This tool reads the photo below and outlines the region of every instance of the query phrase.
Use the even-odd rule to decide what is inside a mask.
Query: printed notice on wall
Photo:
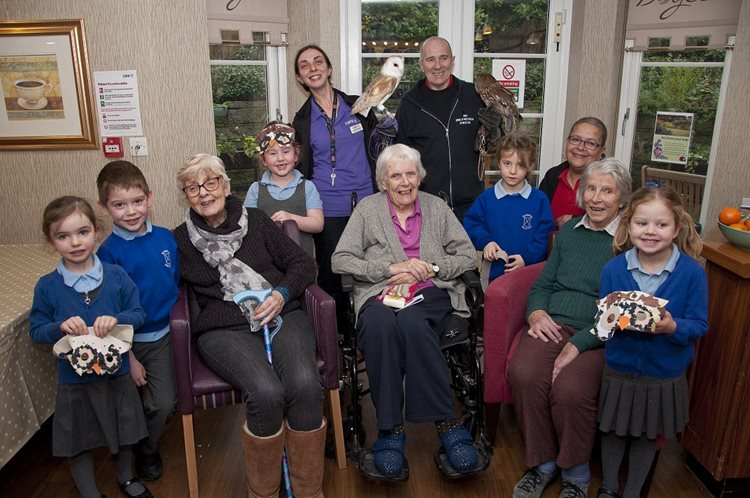
[[[522,59],[493,59],[492,64],[492,74],[501,86],[507,89],[513,94],[516,105],[519,109],[524,108],[525,70],[526,61]]]
[[[143,136],[136,69],[125,71],[94,71],[94,80],[99,124],[101,136]]]
[[[681,164],[686,165],[687,161],[694,117],[694,113],[661,112],[657,112],[653,138],[651,160],[661,162]]]

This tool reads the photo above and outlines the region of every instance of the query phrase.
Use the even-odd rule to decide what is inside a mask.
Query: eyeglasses
[[[210,178],[201,184],[196,184],[187,186],[182,189],[186,196],[191,197],[195,197],[199,195],[201,187],[204,188],[207,192],[211,192],[216,190],[219,186],[221,177],[219,176]]]
[[[602,145],[590,140],[584,140],[580,137],[576,136],[569,136],[567,139],[568,143],[576,147],[583,145],[586,150],[594,150]]]

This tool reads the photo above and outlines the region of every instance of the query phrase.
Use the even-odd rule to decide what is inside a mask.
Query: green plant
[[[237,152],[237,145],[235,140],[226,136],[225,134],[221,133],[216,137],[216,145],[217,155],[224,155],[229,156],[230,160],[234,160],[236,156]]]
[[[245,154],[248,158],[252,158],[256,153],[257,141],[255,136],[251,135],[243,135],[243,150]]]

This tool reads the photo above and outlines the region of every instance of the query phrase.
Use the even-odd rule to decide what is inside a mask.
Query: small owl
[[[502,117],[502,128],[504,135],[513,132],[517,129],[518,122],[523,119],[516,105],[513,94],[502,86],[498,82],[492,75],[485,73],[480,73],[475,76],[474,84],[477,91],[487,108],[490,108],[498,112]],[[486,152],[486,139],[488,131],[481,125],[475,143],[475,149],[481,152]]]
[[[663,317],[668,301],[640,291],[615,291],[596,301],[598,310],[594,320],[595,325],[590,332],[604,341],[610,339],[617,331],[626,329],[649,333],[653,333],[656,325]]]
[[[387,58],[379,73],[368,85],[362,94],[355,102],[351,110],[351,115],[359,113],[368,116],[371,108],[375,107],[382,113],[387,113],[384,104],[396,89],[404,72],[404,58],[400,56],[392,56]]]

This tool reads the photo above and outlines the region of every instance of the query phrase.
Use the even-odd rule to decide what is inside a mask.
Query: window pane
[[[361,10],[362,14],[362,53],[398,53],[407,52],[418,53],[420,43],[430,36],[438,35],[438,0],[416,1],[407,2],[394,0],[388,1],[374,1],[362,0]]]
[[[267,122],[269,114],[267,104],[267,68],[263,65],[213,65],[211,69],[214,115],[217,143],[217,151],[224,161],[231,180],[231,191],[243,199],[250,184],[258,179],[260,173],[254,162],[245,156],[243,149],[244,137],[255,135]],[[263,47],[251,47],[257,49]]]
[[[265,60],[265,47],[258,45],[240,45],[239,43],[225,42],[221,44],[209,44],[210,60],[244,60],[261,61]]]
[[[656,115],[658,111],[695,113],[687,165],[657,162],[650,164],[656,167],[705,175],[709,158],[722,73],[722,67],[642,67],[638,111],[633,148],[631,169],[635,186],[639,186],[641,166],[650,162]]]
[[[481,53],[546,53],[546,39],[548,7],[548,0],[477,0],[475,13],[474,52]]]
[[[539,159],[539,149],[541,141],[542,118],[534,117],[525,117],[519,125],[519,131],[527,134],[533,139],[537,146],[537,162],[533,166],[528,176],[528,180],[532,186],[537,187],[539,182],[538,174],[539,170],[538,157]],[[493,185],[500,179],[500,174],[498,162],[496,157],[492,157],[491,163],[485,173],[485,178],[484,182],[486,187]]]
[[[384,105],[391,112],[395,113],[400,102],[401,97],[413,87],[419,79],[423,78],[423,74],[419,66],[417,58],[406,58],[405,63],[404,74],[397,88]],[[366,58],[362,60],[362,89],[366,88],[367,84],[374,79],[379,72],[386,59],[385,56],[381,58]]]

